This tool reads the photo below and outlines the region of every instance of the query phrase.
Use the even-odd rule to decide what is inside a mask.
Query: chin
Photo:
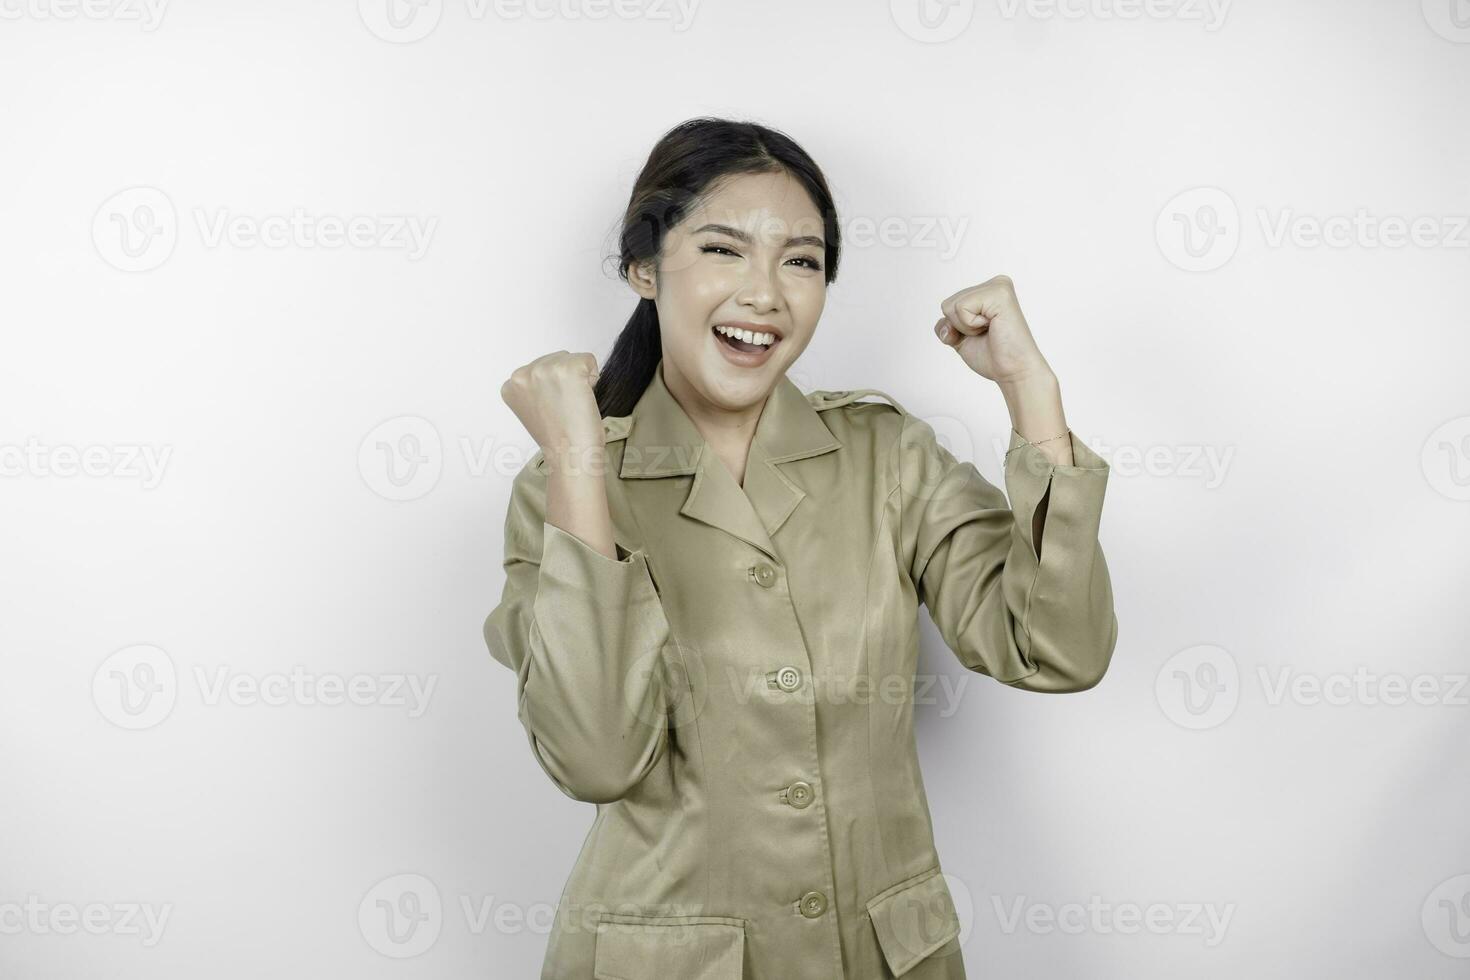
[[[707,398],[727,409],[745,408],[764,399],[774,387],[784,370],[784,365],[773,361],[752,369],[738,368],[719,360],[708,368],[703,377]]]

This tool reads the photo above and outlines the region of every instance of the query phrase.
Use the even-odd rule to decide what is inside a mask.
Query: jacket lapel
[[[842,447],[801,391],[783,374],[768,399],[755,430],[742,489],[664,384],[661,360],[650,384],[634,407],[619,474],[622,479],[649,479],[692,474],[694,478],[679,513],[727,532],[780,560],[771,539],[806,495],[778,466],[782,464],[819,455]]]

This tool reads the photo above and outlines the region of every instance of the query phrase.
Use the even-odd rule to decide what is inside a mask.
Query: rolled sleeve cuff
[[[1078,523],[1068,519],[1078,504],[1090,519],[1100,511],[1110,466],[1073,433],[1069,433],[1074,461],[1072,465],[1057,465],[1039,448],[1012,430],[1005,463],[1005,477],[1007,494],[1019,532],[1034,555],[1033,518],[1038,505],[1055,478],[1066,483],[1066,490],[1054,490],[1047,512],[1048,535],[1053,529],[1053,518],[1057,516],[1056,524]],[[1096,520],[1083,519],[1081,525],[1096,527]]]
[[[549,522],[544,522],[541,578],[578,592],[620,603],[641,597],[635,594],[646,585],[647,594],[641,598],[656,598],[656,591],[648,568],[646,552],[642,549],[631,553],[620,544],[616,545],[619,560],[612,560],[576,536]]]

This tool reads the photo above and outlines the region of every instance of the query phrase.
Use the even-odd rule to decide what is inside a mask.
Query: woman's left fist
[[[998,275],[983,283],[957,292],[940,303],[944,314],[935,325],[936,335],[947,345],[955,348],[967,365],[977,373],[1001,385],[1013,384],[1051,370],[1034,339],[1020,307],[1012,280],[1008,276]]]

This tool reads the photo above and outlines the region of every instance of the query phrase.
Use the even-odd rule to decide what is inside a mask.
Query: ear
[[[631,263],[628,268],[628,281],[630,285],[639,296],[645,299],[654,300],[657,296],[657,284],[654,272],[654,264],[650,259],[638,262]]]

